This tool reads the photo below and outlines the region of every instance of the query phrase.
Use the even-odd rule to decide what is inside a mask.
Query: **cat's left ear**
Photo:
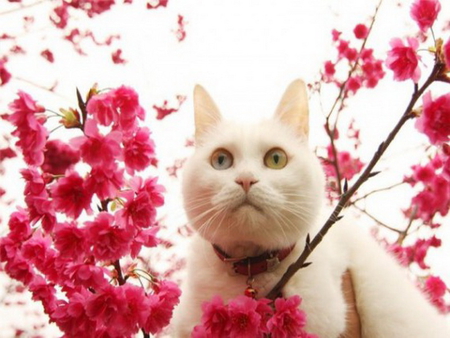
[[[307,92],[305,83],[301,80],[297,79],[290,84],[286,90],[276,110],[275,117],[281,121],[293,127],[299,136],[308,137],[309,131],[309,113]]]
[[[206,133],[209,129],[221,121],[222,117],[218,108],[211,97],[205,89],[201,85],[196,85],[194,91],[194,102],[195,124],[195,139],[197,144],[199,144],[201,139]]]

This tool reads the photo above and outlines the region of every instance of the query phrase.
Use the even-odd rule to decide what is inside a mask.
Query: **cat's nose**
[[[251,178],[248,177],[244,178],[237,178],[235,181],[236,183],[242,187],[246,194],[248,192],[253,184],[255,184],[259,181],[254,178]]]

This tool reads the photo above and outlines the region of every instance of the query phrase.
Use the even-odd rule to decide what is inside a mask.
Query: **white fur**
[[[301,254],[307,233],[315,234],[328,215],[321,216],[324,192],[324,179],[320,163],[308,149],[306,138],[278,118],[252,126],[240,125],[221,120],[208,128],[194,154],[187,163],[184,170],[183,191],[186,211],[191,225],[198,233],[193,236],[188,257],[187,277],[182,289],[183,293],[173,321],[175,337],[189,337],[192,328],[200,322],[201,304],[218,294],[226,301],[242,294],[246,287],[246,276],[230,274],[230,267],[215,255],[210,243],[215,243],[233,257],[254,256],[268,250],[279,249],[297,243],[293,252],[273,271],[256,275],[253,286],[258,290],[258,296],[263,297],[276,284],[288,267]],[[282,291],[285,296],[297,294],[303,299],[301,307],[307,314],[307,331],[326,338],[337,337],[344,332],[346,324],[346,304],[342,295],[341,279],[344,272],[350,268],[353,279],[357,305],[362,325],[363,337],[375,338],[450,337],[450,333],[446,330],[444,317],[439,314],[410,282],[402,268],[369,236],[345,218],[334,226],[308,260],[313,264],[297,272]],[[270,169],[264,165],[263,159],[266,152],[275,147],[283,149],[288,155],[288,164],[282,169]],[[215,170],[210,163],[211,154],[218,148],[227,149],[234,157],[233,166],[225,170]],[[241,178],[257,180],[246,194],[243,188],[234,181]],[[246,198],[256,207],[242,204]]]

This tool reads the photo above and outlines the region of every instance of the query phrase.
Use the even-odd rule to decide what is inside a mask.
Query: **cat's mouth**
[[[247,199],[249,198],[246,198],[239,204],[234,208],[234,211],[236,211],[243,208],[251,208],[259,212],[263,212],[263,209],[252,202]]]

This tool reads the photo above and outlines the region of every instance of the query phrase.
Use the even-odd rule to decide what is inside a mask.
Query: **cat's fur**
[[[225,301],[242,294],[246,287],[247,276],[230,274],[229,263],[222,262],[213,251],[212,242],[233,257],[254,256],[269,250],[285,248],[296,242],[295,250],[273,271],[256,275],[254,283],[260,297],[264,296],[279,280],[288,267],[301,254],[307,233],[315,234],[325,220],[320,216],[324,197],[324,176],[318,160],[308,148],[308,110],[306,90],[302,81],[296,80],[287,88],[273,119],[254,125],[241,125],[223,120],[216,105],[202,87],[197,86],[194,94],[196,127],[196,151],[184,168],[183,192],[185,207],[191,226],[196,230],[188,257],[187,275],[180,304],[174,318],[175,337],[188,337],[193,327],[200,322],[201,304],[219,293]],[[341,286],[343,273],[349,269],[352,277],[358,312],[361,320],[363,337],[375,338],[450,337],[444,319],[407,278],[402,268],[367,234],[343,217],[330,231],[308,260],[313,264],[298,271],[283,289],[283,296],[298,294],[303,299],[301,307],[307,314],[307,331],[326,338],[337,337],[344,332],[346,325],[346,307]],[[263,159],[268,150],[279,147],[288,154],[288,163],[282,170],[265,167]],[[211,164],[211,156],[216,149],[227,149],[234,157],[233,166],[224,170],[217,170]]]

